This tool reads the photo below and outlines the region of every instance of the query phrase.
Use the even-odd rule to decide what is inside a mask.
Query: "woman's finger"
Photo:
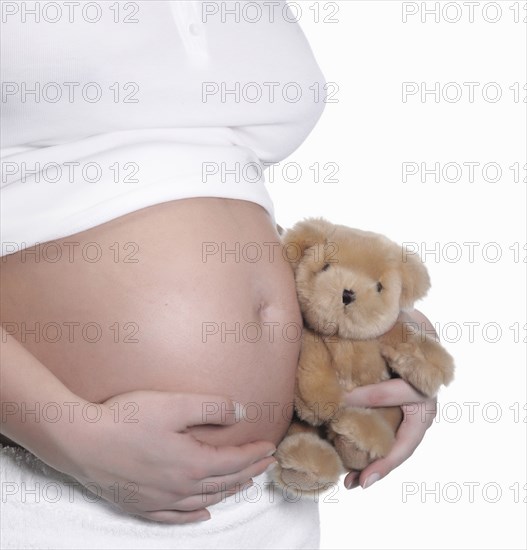
[[[207,493],[208,488],[204,485],[202,494],[193,496],[179,501],[175,504],[180,510],[158,510],[143,512],[139,516],[149,520],[165,523],[178,524],[190,523],[209,520],[211,516],[206,507],[220,502],[244,490],[254,484],[250,479],[247,483],[240,484],[229,490],[222,490],[218,492],[211,493]]]
[[[211,517],[209,512],[205,508],[188,512],[184,512],[169,510],[162,510],[140,513],[139,517],[152,521],[170,524],[184,524],[205,521]]]
[[[212,488],[214,483],[218,486],[228,490],[233,488],[248,481],[248,480],[261,474],[276,463],[276,459],[264,459],[266,460],[259,461],[244,469],[234,474],[219,476],[212,476],[201,480],[201,483],[210,483]]]
[[[198,475],[194,478],[200,481],[205,478],[232,474],[236,474],[258,462],[263,470],[272,463],[277,460],[271,457],[276,452],[276,448],[271,442],[262,441],[244,444],[239,446],[210,446],[199,442],[201,451],[204,451],[199,462],[194,455],[194,460],[198,466]]]
[[[375,407],[398,406],[410,403],[420,403],[430,399],[429,397],[422,394],[402,379],[392,379],[380,383],[363,386],[354,389],[350,392],[346,392],[345,401],[348,406],[364,407]]]
[[[251,480],[243,484],[239,484],[230,490],[221,489],[218,491],[216,486],[208,486],[208,484],[203,484],[203,486],[201,494],[197,494],[178,501],[175,505],[180,511],[190,511],[204,507],[208,507],[223,501],[227,498],[232,496],[245,490],[255,483]]]

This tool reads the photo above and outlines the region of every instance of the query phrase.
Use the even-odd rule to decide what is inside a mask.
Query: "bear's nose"
[[[347,305],[355,301],[356,297],[355,292],[352,290],[345,289],[343,292],[342,296],[342,300],[345,305]]]

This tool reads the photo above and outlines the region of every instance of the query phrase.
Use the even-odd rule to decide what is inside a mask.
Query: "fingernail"
[[[270,464],[269,464],[265,471],[265,473],[269,473],[273,471],[275,468],[277,464],[277,461],[274,461]]]
[[[211,516],[209,515],[203,515],[198,518],[197,521],[201,522],[203,521],[207,521],[211,519]]]
[[[356,478],[349,479],[345,481],[345,485],[346,489],[351,489],[356,487],[359,485],[359,481],[358,477],[354,477]]]
[[[244,407],[241,403],[233,401],[235,417],[235,421],[237,422],[244,419],[245,418],[244,413]]]
[[[263,458],[269,457],[273,455],[276,451],[276,448],[273,449],[269,451],[268,452]]]
[[[365,489],[371,486],[377,481],[379,480],[381,476],[377,473],[374,473],[367,477],[367,478],[362,487],[364,489]]]

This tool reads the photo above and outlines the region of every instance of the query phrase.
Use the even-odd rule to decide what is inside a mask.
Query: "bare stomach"
[[[237,444],[263,439],[279,443],[289,423],[300,340],[301,319],[296,296],[292,271],[282,254],[278,236],[268,214],[256,204],[245,201],[210,198],[196,198],[170,202],[140,210],[78,234],[1,259],[1,320],[4,327],[78,396],[92,402],[102,402],[115,395],[135,390],[153,390],[224,395],[247,406],[248,419],[232,426],[196,428],[199,439],[216,444]]]

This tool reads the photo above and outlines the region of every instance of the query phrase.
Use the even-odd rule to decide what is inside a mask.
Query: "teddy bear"
[[[347,470],[363,470],[370,462],[387,455],[393,444],[402,416],[401,407],[371,408],[350,407],[346,405],[344,395],[356,387],[400,377],[426,396],[434,396],[442,385],[447,385],[453,378],[454,366],[452,357],[432,336],[398,320],[400,312],[413,307],[414,302],[425,296],[430,286],[429,275],[421,260],[414,255],[404,256],[401,247],[382,235],[331,223],[323,218],[310,218],[300,222],[282,234],[284,254],[293,267],[303,323],[302,341],[295,386],[294,419],[286,435],[275,452],[277,463],[272,475],[277,486],[287,487],[304,496],[326,489],[338,481],[340,475]]]

